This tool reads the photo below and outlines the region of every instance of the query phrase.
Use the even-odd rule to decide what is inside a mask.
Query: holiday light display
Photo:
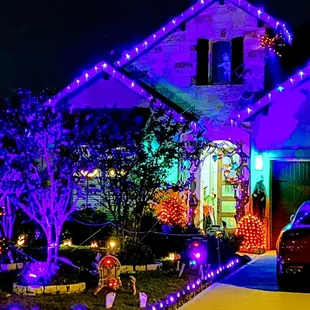
[[[247,176],[246,178],[246,174],[249,174],[249,156],[243,151],[243,147],[242,143],[236,142],[234,144],[236,147],[228,149],[222,148],[221,151],[222,153],[218,155],[213,155],[213,161],[219,160],[225,157],[229,158],[233,161],[233,157],[238,154],[240,158],[240,162],[238,163],[233,162],[223,169],[223,173],[226,183],[232,185],[234,189],[234,197],[236,201],[236,221],[238,222],[245,214],[245,207],[249,200],[249,181]],[[231,171],[235,172],[233,176],[231,175]],[[227,140],[231,142],[231,138]]]
[[[239,222],[235,231],[236,236],[243,238],[239,251],[249,253],[264,253],[266,250],[266,237],[264,229],[262,223],[258,218],[250,214],[243,217]]]
[[[274,101],[278,99],[283,100],[289,91],[296,87],[299,82],[303,82],[310,74],[310,65],[308,64],[301,70],[297,71],[295,75],[291,77],[286,81],[282,84],[277,86],[275,89],[268,93],[262,98],[255,103],[255,104],[250,107],[248,107],[242,111],[239,111],[235,118],[232,118],[231,122],[237,123],[241,123],[245,121],[252,115],[254,115],[260,110],[264,107],[270,104]]]
[[[120,60],[114,64],[118,66],[123,66],[132,61],[142,53],[151,48],[161,40],[168,35],[180,27],[182,23],[187,21],[201,12],[214,3],[214,0],[198,0],[197,3],[188,9],[179,16],[174,18],[166,25],[153,34],[138,45],[134,46],[134,48],[130,51],[125,51],[122,56]],[[268,14],[261,9],[254,6],[245,0],[229,0],[234,4],[251,15],[256,16],[259,20],[263,21],[266,25],[274,29],[281,29],[287,41],[291,43],[292,39],[291,35],[287,29],[284,23],[280,22],[273,18]]]
[[[163,310],[176,309],[182,305],[191,298],[201,291],[206,288],[219,278],[225,276],[231,269],[232,271],[242,263],[239,258],[235,258],[231,260],[225,265],[222,265],[218,268],[214,270],[209,270],[204,276],[197,279],[193,280],[188,283],[180,290],[172,292],[165,297],[164,299],[160,300],[153,304],[148,305],[147,310]],[[129,276],[135,284],[136,279],[132,276]]]
[[[148,306],[147,310],[156,310],[175,309],[184,304],[184,302],[196,295],[194,294],[200,292],[206,288],[219,277],[223,276],[225,273],[241,264],[240,260],[237,258],[230,261],[225,265],[221,266],[215,270],[211,271],[209,270],[207,274],[197,280],[191,281],[180,290],[175,292],[171,292],[164,300],[159,301],[156,303]]]
[[[183,201],[180,199],[176,197],[171,197],[162,203],[162,208],[159,214],[159,219],[162,224],[165,224],[173,226],[173,225],[184,226],[187,224],[187,209]]]
[[[187,253],[188,257],[190,260],[190,262],[195,262],[195,264],[203,265],[206,264],[207,260],[207,241],[202,239],[203,238],[195,238],[187,240]]]
[[[259,36],[260,40],[260,48],[266,48],[272,51],[277,55],[280,57],[282,56],[277,49],[277,48],[281,46],[281,47],[285,46],[284,40],[282,36],[277,34],[273,36],[272,36],[266,32],[264,35],[261,35]]]

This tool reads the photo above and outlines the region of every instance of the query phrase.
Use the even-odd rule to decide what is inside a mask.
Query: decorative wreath
[[[237,184],[239,179],[238,180],[238,176],[233,176],[233,178],[230,174],[232,170],[231,167],[227,167],[229,168],[225,168],[224,173],[225,181],[230,184],[233,185]]]

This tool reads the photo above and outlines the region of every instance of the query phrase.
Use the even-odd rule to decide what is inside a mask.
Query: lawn
[[[151,304],[159,300],[165,298],[170,292],[182,289],[189,280],[189,276],[185,276],[179,279],[176,272],[170,271],[152,271],[148,272],[142,272],[135,275],[137,282],[137,295],[133,297],[132,293],[129,276],[125,275],[122,277],[123,286],[117,295],[113,310],[130,310],[139,309],[139,292],[144,292],[149,296],[148,303]],[[105,293],[103,292],[96,296],[93,295],[94,289],[89,289],[81,294],[45,296],[36,296],[34,297],[13,295],[9,296],[5,292],[0,293],[0,309],[7,310],[9,305],[19,305],[21,310],[62,310],[71,309],[74,305],[81,304],[85,304],[89,310],[102,310],[105,305]]]

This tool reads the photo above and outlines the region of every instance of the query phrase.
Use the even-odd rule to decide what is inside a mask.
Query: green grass
[[[123,286],[117,294],[115,303],[113,307],[114,310],[130,310],[139,309],[139,292],[145,292],[148,296],[148,303],[151,304],[156,302],[161,299],[165,298],[170,292],[182,289],[189,280],[189,278],[187,277],[178,278],[177,273],[170,271],[155,271],[151,272],[145,272],[135,275],[137,282],[137,295],[133,297],[132,291],[129,285],[130,280],[128,276],[122,276]],[[2,310],[6,309],[11,304],[17,304],[21,306],[23,310],[31,310],[34,306],[41,310],[66,310],[77,304],[84,304],[91,310],[102,310],[105,306],[105,293],[103,292],[96,296],[93,295],[94,289],[89,289],[85,292],[80,294],[46,296],[35,296],[35,297],[12,295],[7,297],[6,293],[0,293],[0,309]]]

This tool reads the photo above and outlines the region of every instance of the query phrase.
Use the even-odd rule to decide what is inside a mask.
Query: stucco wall
[[[144,99],[126,86],[120,82],[110,77],[108,78],[103,76],[94,82],[89,83],[86,87],[82,89],[72,98],[69,100],[74,108],[83,108],[90,107],[96,109],[107,107],[108,108],[113,108],[126,109],[131,108],[137,106],[147,106],[148,104]]]

